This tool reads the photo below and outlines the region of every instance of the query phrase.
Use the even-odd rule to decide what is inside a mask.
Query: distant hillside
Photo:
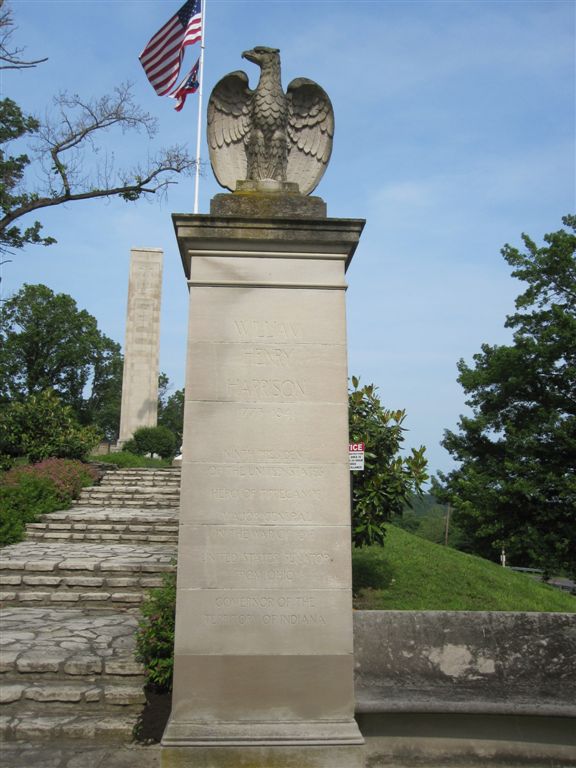
[[[389,524],[384,547],[373,547],[353,550],[355,608],[372,610],[440,610],[565,612],[576,613],[576,597],[536,581],[529,576],[511,571],[484,559],[466,554],[425,540]]]

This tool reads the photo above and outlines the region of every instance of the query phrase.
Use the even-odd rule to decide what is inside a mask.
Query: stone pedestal
[[[362,739],[354,718],[345,296],[345,270],[356,247],[364,221],[306,216],[307,197],[289,201],[290,211],[302,206],[300,217],[284,218],[281,196],[266,203],[267,218],[256,215],[262,209],[257,198],[222,195],[214,200],[210,215],[174,215],[174,223],[190,291],[190,308],[179,544],[173,709],[163,739],[162,766],[328,768],[350,768],[361,765]],[[244,215],[233,216],[236,199]]]
[[[131,252],[128,293],[120,427],[118,447],[131,438],[137,428],[157,425],[161,294],[162,282],[163,253],[162,249],[146,248],[133,248]]]

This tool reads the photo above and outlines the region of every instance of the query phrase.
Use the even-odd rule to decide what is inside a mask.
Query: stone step
[[[179,475],[181,471],[181,467],[177,466],[169,467],[117,467],[113,464],[106,468],[108,471],[119,474],[134,475],[140,474],[146,476],[152,476],[157,475],[162,476]]]
[[[101,482],[105,483],[123,481],[121,482],[155,483],[159,484],[168,483],[176,483],[180,481],[181,473],[180,469],[152,470],[141,469],[127,470],[117,470],[107,471],[103,476]]]
[[[39,518],[39,522],[64,523],[70,521],[77,523],[85,523],[137,525],[178,525],[178,513],[173,510],[125,509],[121,507],[109,507],[99,510],[91,508],[84,509],[80,507],[55,512],[44,515]]]
[[[162,585],[162,576],[155,575],[109,576],[111,575],[89,576],[77,574],[65,576],[61,575],[33,575],[25,573],[11,572],[0,572],[0,588],[5,589],[16,589],[45,590],[57,587],[75,589],[81,588],[95,590],[100,588],[111,589],[137,589],[142,588],[149,589]]]
[[[42,740],[64,743],[71,739],[85,740],[89,739],[104,743],[126,742],[130,741],[139,716],[137,712],[121,715],[114,713],[104,717],[100,714],[90,714],[66,712],[55,712],[48,716],[38,716],[34,709],[21,712],[17,715],[4,717],[0,722],[0,736],[7,742],[37,741]]]
[[[146,598],[144,591],[138,591],[108,592],[102,589],[91,592],[86,590],[80,591],[58,589],[46,591],[37,589],[33,591],[29,590],[0,591],[0,607],[11,606],[26,606],[30,605],[43,606],[56,606],[69,605],[93,608],[108,608],[112,606],[117,610],[121,611],[141,605]]]
[[[156,491],[159,493],[175,493],[179,491],[179,484],[175,482],[173,483],[160,485],[153,482],[137,482],[133,480],[125,480],[121,482],[118,481],[89,486],[83,490],[100,490],[108,492],[112,492],[119,489],[135,492],[143,491],[150,492]]]
[[[28,540],[59,541],[79,541],[111,543],[159,543],[176,544],[178,535],[178,513],[172,510],[147,510],[137,509],[133,512],[116,508],[72,508],[74,509],[43,515],[38,522],[27,524],[26,528]]]
[[[106,684],[83,681],[54,680],[48,681],[11,681],[5,681],[0,685],[0,703],[2,716],[15,715],[32,706],[37,713],[50,709],[55,705],[61,710],[67,710],[74,712],[80,707],[92,712],[105,711],[121,706],[126,711],[140,712],[146,700],[142,684],[122,684],[112,683]]]
[[[156,501],[143,501],[139,499],[128,499],[121,502],[124,507],[129,508],[136,508],[165,509],[178,509],[179,505],[179,500],[175,500],[168,502],[165,500],[160,504]],[[88,499],[90,498],[74,503],[72,508],[85,507],[97,508],[104,507],[117,507],[119,504],[119,499],[113,499],[109,500],[103,499]]]
[[[55,530],[46,526],[43,530],[27,527],[27,540],[42,541],[79,541],[103,543],[167,543],[177,543],[178,537],[177,532],[156,533],[111,531],[102,532],[91,528],[80,531],[73,527],[69,527],[63,530]]]
[[[82,605],[97,608],[113,605],[119,611],[140,605],[150,588],[161,585],[161,574],[174,570],[175,544],[108,544],[93,542],[54,542],[29,540],[3,548],[0,570],[1,605]]]
[[[151,478],[132,476],[123,476],[112,473],[107,473],[101,480],[101,486],[132,485],[140,487],[171,487],[178,488],[180,484],[180,476],[169,477],[165,478]]]
[[[121,494],[105,494],[97,493],[91,494],[85,493],[78,498],[73,504],[72,508],[85,507],[113,507],[157,509],[165,508],[176,509],[179,507],[179,495],[168,495],[162,496],[156,495],[134,494],[128,494],[124,496]]]
[[[164,500],[179,499],[179,490],[159,489],[155,487],[150,489],[141,489],[133,487],[113,487],[103,488],[98,486],[94,486],[82,490],[79,496],[80,500],[87,498],[94,499],[100,498],[107,499],[117,499],[122,502],[126,499],[141,499],[145,501],[149,500],[162,502]],[[121,503],[116,506],[122,506]]]

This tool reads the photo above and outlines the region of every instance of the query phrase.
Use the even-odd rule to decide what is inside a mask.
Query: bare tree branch
[[[47,58],[29,61],[25,61],[20,58],[25,48],[11,48],[11,37],[15,29],[12,17],[12,11],[4,6],[4,0],[0,0],[0,69],[26,69],[31,68],[48,60]]]
[[[182,147],[176,146],[163,151],[149,162],[145,169],[135,167],[130,174],[126,173],[123,177],[123,183],[113,187],[99,188],[73,192],[68,183],[63,180],[64,191],[58,195],[39,197],[30,200],[7,214],[0,221],[0,233],[9,227],[14,221],[28,213],[44,208],[56,206],[68,202],[106,197],[122,197],[127,200],[135,200],[142,196],[151,195],[165,192],[170,185],[177,183],[173,178],[173,174],[190,173],[195,166],[195,161],[191,160],[186,149]],[[67,178],[64,173],[63,179]]]
[[[54,100],[55,110],[42,121],[34,120],[32,128],[27,130],[33,137],[34,161],[25,156],[18,177],[3,197],[0,224],[0,246],[22,247],[25,242],[54,242],[49,238],[40,238],[41,225],[36,221],[29,238],[14,223],[23,216],[34,211],[74,201],[106,197],[121,197],[131,202],[143,196],[164,194],[170,185],[175,183],[175,174],[190,174],[196,163],[184,146],[176,146],[162,150],[134,168],[115,170],[113,156],[105,152],[95,161],[102,148],[98,140],[109,129],[144,131],[149,139],[156,133],[158,121],[134,102],[130,82],[117,86],[112,93],[99,98],[86,100],[75,94],[60,93]],[[22,167],[32,162],[43,175],[43,182],[39,188],[21,190],[24,185]],[[12,102],[10,117],[19,108]],[[90,156],[86,155],[85,149],[90,149]]]

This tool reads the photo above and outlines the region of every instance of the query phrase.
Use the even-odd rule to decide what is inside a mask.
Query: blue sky
[[[504,243],[519,245],[522,231],[537,239],[561,227],[561,217],[575,209],[575,7],[573,0],[357,0],[350,2],[311,0],[208,0],[204,99],[224,73],[244,68],[254,88],[258,69],[240,58],[241,51],[259,44],[281,48],[284,86],[299,75],[317,80],[330,95],[337,119],[333,160],[316,192],[327,201],[329,217],[367,218],[366,228],[348,275],[349,370],[367,383],[375,382],[386,406],[407,409],[407,446],[426,444],[431,472],[452,467],[451,457],[439,445],[444,428],[454,428],[467,407],[456,379],[458,358],[470,360],[482,343],[505,343],[509,337],[503,323],[521,289],[499,253]],[[17,30],[13,42],[26,46],[29,57],[50,59],[32,71],[4,72],[1,91],[32,113],[43,115],[53,95],[62,89],[92,97],[110,91],[118,82],[133,81],[138,102],[159,119],[159,136],[152,142],[142,135],[110,134],[106,141],[119,166],[132,163],[163,145],[196,141],[196,99],[190,96],[182,113],[174,112],[171,99],[156,97],[136,58],[147,41],[180,6],[179,0],[11,0]],[[184,380],[187,292],[169,214],[193,211],[193,182],[187,179],[171,190],[167,202],[84,202],[46,211],[39,217],[58,245],[26,248],[3,268],[2,294],[7,297],[26,283],[44,283],[55,291],[67,293],[98,319],[100,328],[113,339],[123,343],[130,247],[145,246],[164,248],[161,366],[178,389]],[[219,191],[208,164],[201,182],[200,212],[208,212],[210,198]],[[184,67],[195,62],[197,46],[187,52]]]

